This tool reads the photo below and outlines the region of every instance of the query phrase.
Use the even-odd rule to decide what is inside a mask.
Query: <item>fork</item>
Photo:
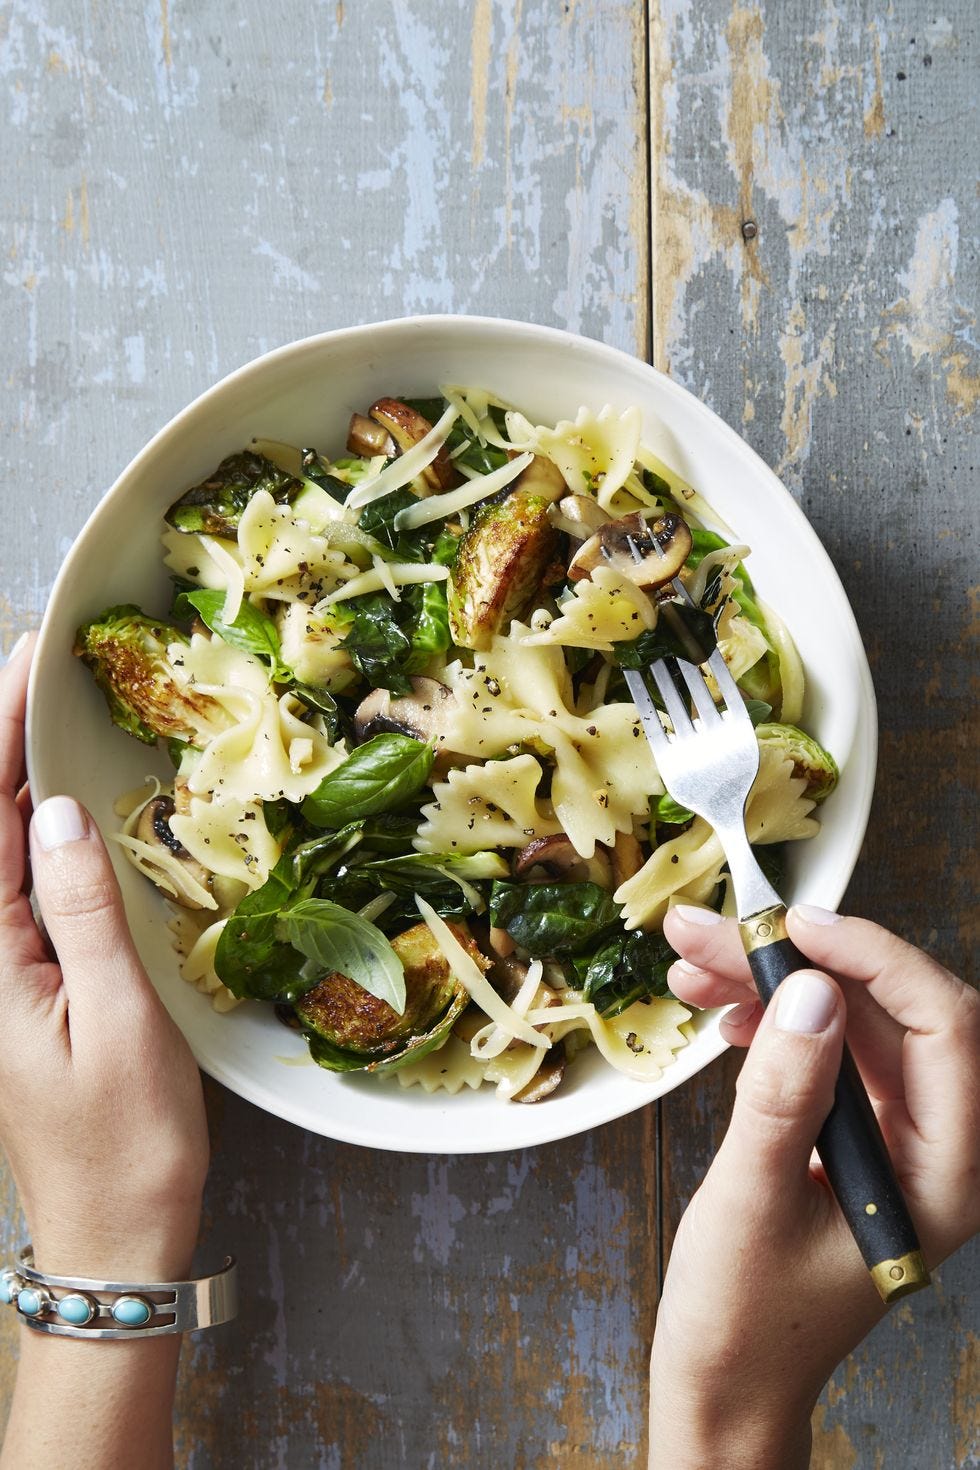
[[[666,790],[674,800],[712,824],[726,855],[735,895],[740,934],[759,994],[766,1005],[785,976],[810,964],[787,936],[783,902],[760,868],[747,838],[744,817],[746,803],[760,766],[759,744],[746,706],[718,648],[705,660],[721,695],[723,708],[719,709],[696,663],[677,657],[657,659],[649,670],[672,728],[667,731],[640,671],[623,671]],[[849,1050],[845,1045],[833,1107],[820,1133],[816,1148],[826,1175],[882,1299],[887,1303],[929,1284],[929,1274],[876,1117]],[[670,584],[678,598],[694,605],[679,577]],[[642,559],[632,538],[627,538],[635,560]],[[688,698],[697,713],[692,718]]]

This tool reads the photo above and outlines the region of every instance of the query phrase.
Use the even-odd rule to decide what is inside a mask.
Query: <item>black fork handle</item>
[[[883,1301],[889,1302],[929,1285],[929,1275],[909,1212],[895,1173],[876,1117],[850,1052],[845,1044],[833,1107],[817,1139],[817,1151],[829,1182]],[[781,981],[794,971],[813,967],[786,935],[784,907],[780,906],[755,916],[739,925],[749,964],[763,1003],[768,1005]]]

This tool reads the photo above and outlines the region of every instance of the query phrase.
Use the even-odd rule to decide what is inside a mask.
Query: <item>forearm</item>
[[[691,1401],[666,1400],[654,1390],[651,1403],[648,1470],[730,1470],[808,1470],[811,1452],[811,1433],[809,1415],[770,1412],[746,1401],[736,1408],[725,1402],[696,1404]]]
[[[44,1465],[47,1470],[129,1470],[138,1463],[142,1470],[168,1470],[173,1463],[172,1416],[175,1380],[181,1341],[179,1336],[131,1342],[85,1341],[41,1334],[25,1326],[21,1330],[21,1352],[10,1416],[0,1459],[0,1470],[25,1470],[32,1465]]]

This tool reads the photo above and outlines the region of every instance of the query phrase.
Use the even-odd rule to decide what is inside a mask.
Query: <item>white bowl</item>
[[[35,801],[63,791],[85,803],[106,833],[117,828],[112,802],[151,773],[170,771],[166,759],[110,726],[102,696],[71,650],[75,627],[110,604],[132,601],[159,613],[169,605],[169,585],[159,551],[160,516],[182,490],[199,480],[222,458],[257,435],[336,452],[344,441],[349,414],[387,392],[428,396],[444,381],[485,387],[543,423],[574,417],[579,406],[641,406],[646,444],[696,488],[752,549],[750,571],[763,599],[781,612],[796,641],[808,676],[804,725],[833,753],[843,771],[840,786],[821,812],[820,836],[792,846],[785,898],[836,906],[856,862],[868,817],[875,770],[876,720],[872,682],[853,616],[835,571],[800,510],[769,469],[737,435],[689,393],[644,363],[596,342],[535,325],[483,318],[421,317],[341,330],[295,342],[251,362],[202,395],[156,435],[97,506],[69,554],[55,585],[40,635],[29,699],[29,775]],[[301,1062],[306,1045],[280,1024],[271,1007],[249,1003],[224,1016],[178,975],[163,900],[116,850],[114,857],[136,943],[154,983],[205,1071],[256,1105],[311,1130],[343,1141],[400,1151],[470,1153],[521,1148],[565,1137],[640,1108],[693,1075],[724,1050],[717,1011],[698,1016],[693,1039],[654,1086],[639,1084],[610,1069],[594,1052],[577,1060],[556,1095],[535,1107],[503,1104],[490,1088],[446,1098],[366,1076],[340,1077]]]

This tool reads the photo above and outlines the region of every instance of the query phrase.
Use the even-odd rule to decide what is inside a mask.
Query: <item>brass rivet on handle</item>
[[[869,1215],[875,1215],[877,1212],[877,1207],[875,1203],[871,1202],[865,1206],[865,1212]]]
[[[889,1275],[892,1279],[897,1281],[902,1279],[905,1274],[904,1268],[901,1266],[896,1264],[891,1267],[889,1271]]]

